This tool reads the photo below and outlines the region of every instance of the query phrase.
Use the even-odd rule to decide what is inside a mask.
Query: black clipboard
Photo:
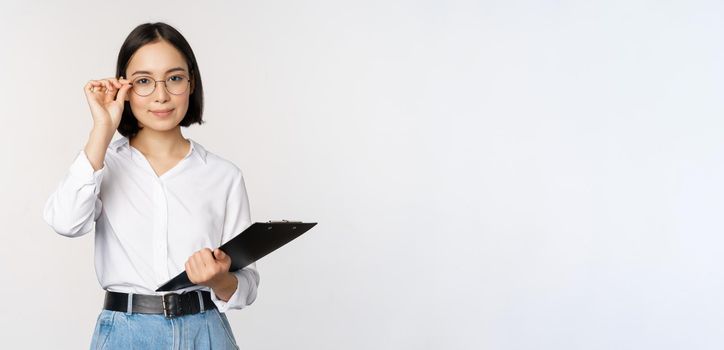
[[[242,269],[300,236],[318,223],[304,223],[300,221],[271,221],[264,223],[256,222],[239,234],[218,248],[231,257],[231,265],[229,271],[231,272]],[[176,290],[196,285],[189,280],[186,270],[164,284],[156,290],[158,292]]]

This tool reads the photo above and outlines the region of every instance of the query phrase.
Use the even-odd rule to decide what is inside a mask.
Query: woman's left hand
[[[204,248],[194,253],[187,261],[185,265],[185,269],[190,281],[195,284],[207,286],[213,289],[217,286],[221,284],[225,277],[228,277],[231,260],[229,256],[219,249],[215,249],[212,256],[212,250],[208,248]]]

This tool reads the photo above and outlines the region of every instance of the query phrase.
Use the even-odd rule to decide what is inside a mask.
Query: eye
[[[144,85],[148,84],[149,82],[150,81],[146,78],[140,78],[135,81],[135,84]]]
[[[185,77],[177,75],[173,76],[172,76],[167,80],[175,82],[180,82],[184,80],[185,78]]]

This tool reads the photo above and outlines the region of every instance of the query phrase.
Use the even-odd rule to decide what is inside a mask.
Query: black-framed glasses
[[[148,76],[141,76],[134,79],[131,84],[134,92],[138,95],[143,97],[148,96],[154,92],[157,84],[163,82],[167,91],[171,94],[178,95],[185,93],[189,86],[191,81],[190,78],[184,75],[173,75],[165,80],[157,81]]]

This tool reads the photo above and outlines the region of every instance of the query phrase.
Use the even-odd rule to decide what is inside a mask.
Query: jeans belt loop
[[[133,310],[132,308],[133,302],[133,293],[131,292],[132,293],[128,293],[127,302],[127,309],[126,313],[127,315],[131,315]]]
[[[200,311],[200,313],[204,313],[205,309],[205,307],[202,294],[200,290],[199,292],[198,289],[196,292],[198,296]]]

